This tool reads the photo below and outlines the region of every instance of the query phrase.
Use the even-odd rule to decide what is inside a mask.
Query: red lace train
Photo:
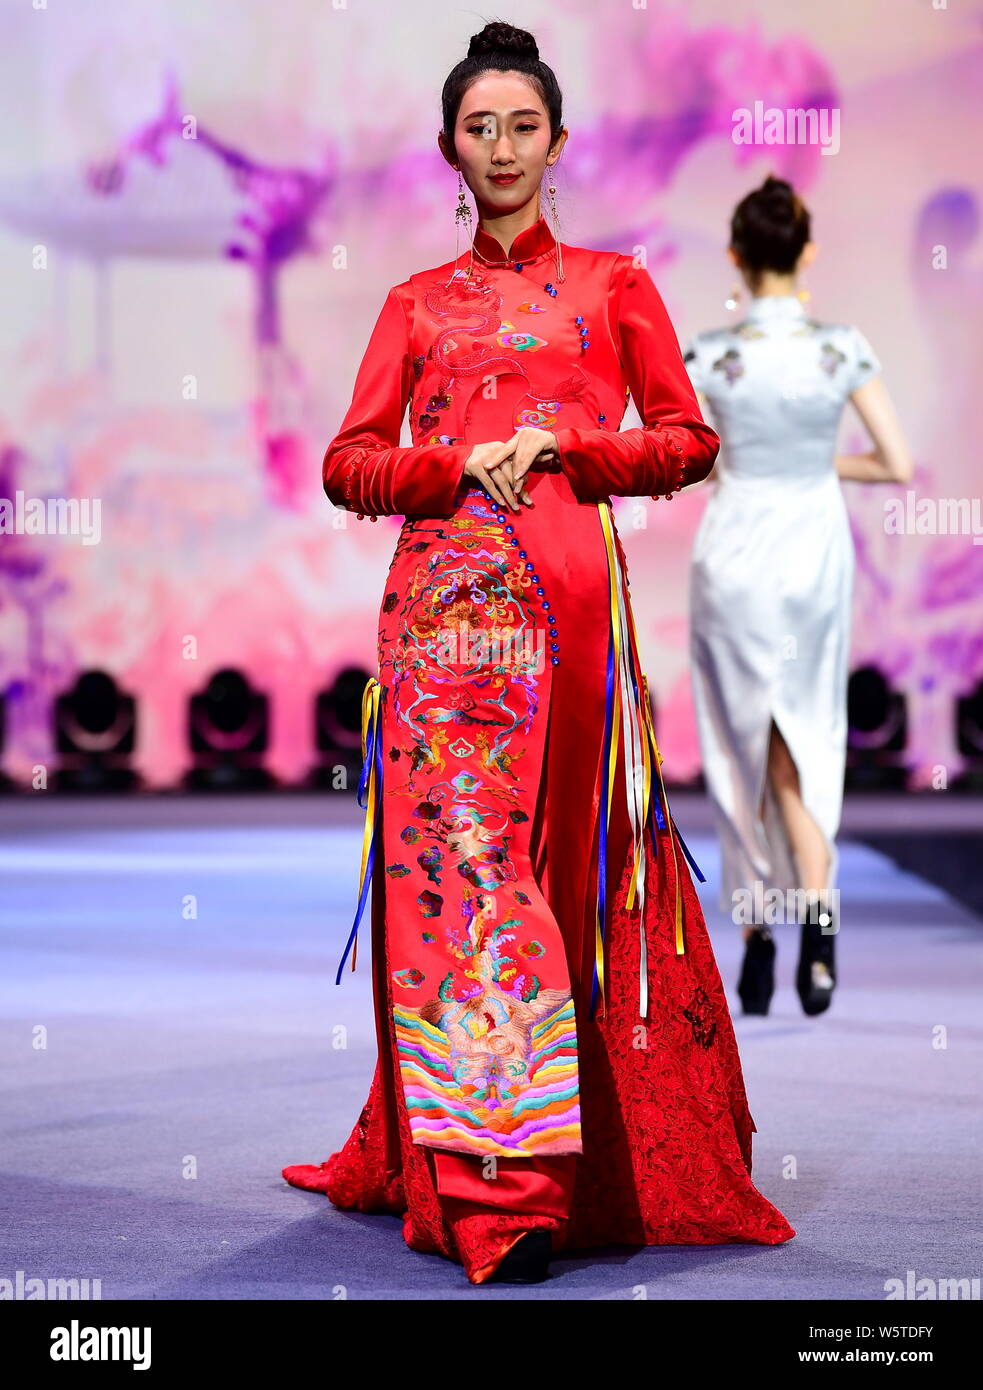
[[[796,1235],[788,1221],[751,1182],[752,1121],[732,1021],[695,888],[687,871],[682,870],[686,951],[675,955],[672,917],[673,879],[668,838],[661,832],[657,857],[646,840],[648,892],[644,908],[649,961],[650,1017],[643,1021],[637,1012],[638,911],[625,908],[631,865],[625,867],[608,928],[607,1017],[577,1018],[583,1132],[583,1155],[550,1161],[555,1174],[565,1162],[576,1166],[567,1218],[535,1210],[536,1203],[517,1201],[513,1209],[481,1205],[438,1193],[433,1150],[412,1143],[397,1070],[391,1010],[377,1006],[377,1017],[388,1032],[388,1047],[378,1060],[368,1099],[345,1145],[320,1165],[293,1165],[281,1171],[293,1186],[324,1192],[338,1209],[404,1214],[404,1240],[413,1249],[459,1260],[473,1284],[487,1281],[508,1249],[526,1229],[550,1228],[554,1251],[618,1244],[632,1245],[748,1243],[776,1245]],[[374,918],[375,950],[383,943]]]

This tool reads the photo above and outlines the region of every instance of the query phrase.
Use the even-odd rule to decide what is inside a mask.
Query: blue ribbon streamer
[[[705,883],[706,879],[688,848],[682,836],[679,831],[674,818],[672,818],[672,825],[676,838],[682,849],[687,860],[700,882]]]
[[[614,674],[614,635],[609,625],[609,635],[606,684],[605,730],[601,770],[602,788],[600,815],[598,870],[598,911],[603,950],[607,905],[607,852],[608,774],[613,724]],[[595,942],[593,975],[589,1014],[590,1021],[594,1019],[599,983]]]
[[[355,917],[336,976],[336,985],[340,985],[342,975],[347,959],[355,944],[360,923],[369,895],[379,836],[383,765],[382,759],[381,706],[375,718],[371,720],[367,740],[367,748],[362,767],[357,795],[357,803],[363,809],[368,809],[368,802],[364,800],[368,787],[371,770],[375,767],[377,792],[373,832],[366,864],[365,875],[358,901]]]

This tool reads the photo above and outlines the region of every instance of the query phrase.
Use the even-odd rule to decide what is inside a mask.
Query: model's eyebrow
[[[539,117],[543,114],[535,109],[526,108],[526,109],[515,110],[508,114],[515,116],[520,115],[531,115]],[[476,117],[494,116],[498,113],[491,111],[474,111],[462,119],[470,120]]]

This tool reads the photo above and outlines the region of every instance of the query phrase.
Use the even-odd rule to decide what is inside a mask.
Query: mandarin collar
[[[552,251],[555,246],[555,238],[543,214],[537,222],[517,234],[512,243],[507,255],[498,239],[478,226],[473,239],[474,250],[482,259],[482,263],[498,266],[510,266],[516,263],[529,263]]]
[[[798,296],[794,295],[770,295],[754,297],[750,300],[745,317],[753,320],[772,319],[784,319],[791,320],[806,318],[806,308]]]

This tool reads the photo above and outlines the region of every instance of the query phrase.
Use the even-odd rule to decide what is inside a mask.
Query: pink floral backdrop
[[[794,181],[812,210],[821,255],[806,277],[815,317],[857,323],[875,346],[916,455],[918,496],[972,498],[980,489],[983,262],[980,254],[981,4],[935,7],[925,1],[703,0],[702,4],[526,3],[486,17],[455,3],[381,3],[202,6],[190,0],[75,0],[72,6],[4,11],[0,60],[9,101],[0,196],[0,261],[5,289],[0,420],[0,495],[100,499],[99,543],[63,535],[0,534],[0,685],[8,701],[7,770],[21,777],[51,758],[50,702],[83,668],[104,667],[139,699],[139,766],[150,784],[169,785],[184,771],[186,701],[221,665],[238,665],[270,696],[274,719],[270,767],[289,781],[310,766],[313,695],[345,663],[374,669],[377,609],[400,521],[360,522],[333,512],[320,490],[319,458],[347,408],[356,365],[389,285],[454,255],[456,179],[435,149],[441,83],[485,18],[504,17],[531,29],[564,88],[569,139],[557,173],[562,239],[645,256],[682,339],[725,321],[733,277],[722,253],[732,205],[770,170]],[[888,535],[883,503],[906,490],[846,485],[858,556],[853,663],[878,662],[910,699],[911,760],[923,782],[939,764],[956,769],[953,702],[983,677],[983,548],[967,535]],[[673,777],[687,778],[700,766],[688,677],[686,589],[690,542],[708,495],[703,489],[666,504],[617,502],[647,672],[659,704],[660,736]],[[839,147],[733,143],[733,110],[754,105],[838,109]],[[846,415],[843,448],[867,447],[858,420]]]

